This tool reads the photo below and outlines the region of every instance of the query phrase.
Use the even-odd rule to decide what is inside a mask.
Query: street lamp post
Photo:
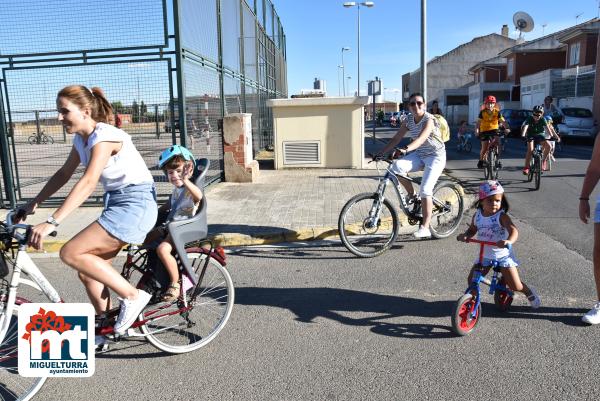
[[[339,65],[337,66],[338,78],[338,96],[341,96],[341,86],[342,88],[340,77],[340,70],[341,68],[343,72],[343,65]],[[342,75],[343,77],[343,74]]]
[[[360,5],[370,8],[374,6],[374,2],[370,1],[366,1],[364,2],[347,2],[343,3],[344,8],[348,8],[356,6],[357,8],[357,96],[360,96],[360,82],[361,84],[360,77]]]
[[[348,47],[342,47],[341,51],[342,65],[341,63],[342,73],[342,78],[345,78],[345,72],[344,67],[345,69],[344,56],[344,51],[350,51],[350,48]],[[345,79],[342,79],[343,89],[343,95],[345,98],[346,94],[345,83]]]

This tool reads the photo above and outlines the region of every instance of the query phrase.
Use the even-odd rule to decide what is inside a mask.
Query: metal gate
[[[18,2],[4,2],[0,23],[0,152],[2,164],[0,187],[0,201],[7,207],[34,197],[48,180],[62,165],[71,149],[73,136],[66,134],[57,119],[55,97],[60,89],[71,84],[101,87],[122,121],[122,129],[129,133],[153,174],[161,196],[171,193],[171,187],[157,167],[157,158],[162,150],[176,142],[188,147],[196,157],[208,157],[211,161],[208,183],[220,180],[223,174],[222,116],[234,112],[253,112],[253,128],[256,138],[261,130],[268,129],[254,150],[269,146],[270,123],[262,98],[288,96],[273,85],[269,90],[256,73],[258,60],[257,49],[264,48],[256,38],[257,32],[268,38],[267,43],[272,45],[276,29],[271,22],[271,36],[265,33],[265,27],[256,16],[257,6],[244,0],[133,0],[127,1],[63,0],[60,5],[42,0],[25,0]],[[283,30],[269,0],[256,0],[263,5],[269,4],[271,21],[276,20],[279,64],[285,69]],[[84,171],[79,168],[69,182],[48,201],[61,202]],[[87,201],[93,203],[102,201],[99,188]],[[263,21],[268,13],[262,8]]]

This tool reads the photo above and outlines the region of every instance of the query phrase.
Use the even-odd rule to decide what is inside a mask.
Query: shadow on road
[[[450,325],[450,317],[455,305],[455,300],[429,302],[421,299],[378,294],[361,291],[321,287],[322,288],[276,288],[242,287],[236,289],[236,304],[268,306],[287,309],[296,315],[296,320],[305,323],[313,323],[316,318],[326,318],[346,325],[367,327],[374,333],[393,337],[438,339],[454,337]],[[585,311],[579,308],[545,307],[535,310],[528,307],[515,306],[507,313],[498,312],[492,303],[482,303],[484,318],[518,319],[541,319],[573,326],[582,326],[581,316]],[[448,325],[403,323],[393,321],[403,317],[448,318]],[[498,324],[499,322],[490,320],[488,324]]]

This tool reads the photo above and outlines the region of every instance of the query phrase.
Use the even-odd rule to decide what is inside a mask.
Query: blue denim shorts
[[[596,204],[595,210],[594,213],[594,223],[600,223],[600,202],[599,200]]]
[[[498,263],[500,268],[517,267],[519,266],[519,261],[511,255],[507,255],[509,256],[502,257],[497,260]],[[487,267],[491,266],[493,263],[492,259],[484,258],[481,264],[482,266]],[[474,263],[474,264],[478,264],[479,263],[479,259],[477,259]]]
[[[109,234],[126,243],[141,244],[144,240],[147,234],[154,226],[156,222],[158,210],[156,199],[156,191],[153,183],[143,183],[145,184],[130,185],[121,189],[106,192],[104,195],[104,209],[97,221]]]

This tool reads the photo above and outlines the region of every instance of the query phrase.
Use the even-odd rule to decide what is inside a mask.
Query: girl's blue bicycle
[[[494,302],[498,309],[504,312],[508,310],[513,300],[513,293],[506,285],[497,262],[495,260],[490,267],[482,267],[484,245],[497,246],[495,242],[482,241],[470,238],[465,242],[480,243],[479,268],[475,270],[470,284],[465,293],[456,303],[452,317],[452,328],[455,333],[461,336],[469,335],[476,327],[481,317],[481,295],[480,284],[483,283],[490,287],[489,293],[494,295]],[[485,277],[491,268],[494,272],[491,280]]]

